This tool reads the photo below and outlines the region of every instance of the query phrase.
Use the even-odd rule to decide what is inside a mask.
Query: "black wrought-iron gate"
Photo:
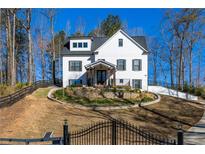
[[[110,120],[112,121],[106,121],[94,124],[87,128],[79,131],[68,133],[67,138],[67,140],[65,144],[80,145],[132,145],[148,145],[152,144],[163,145],[169,144],[167,145],[173,145],[177,144],[175,139],[171,139],[164,137],[159,136],[143,130],[127,122],[115,120]]]

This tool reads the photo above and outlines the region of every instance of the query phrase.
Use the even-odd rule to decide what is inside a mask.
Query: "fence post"
[[[63,141],[64,145],[66,145],[70,144],[70,139],[68,129],[68,124],[66,119],[64,120],[63,131]]]
[[[180,128],[177,133],[177,144],[179,145],[183,145],[184,144],[183,137],[183,131],[181,127]]]
[[[117,123],[116,120],[112,120],[112,145],[116,145],[117,141],[116,143],[117,139],[117,131],[116,133],[117,129],[116,131],[117,127]]]

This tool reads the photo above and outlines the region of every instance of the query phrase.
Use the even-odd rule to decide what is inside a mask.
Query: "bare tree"
[[[51,46],[52,47],[47,50],[51,53],[52,57],[52,79],[55,85],[55,65],[56,53],[55,48],[56,50],[55,46],[54,33],[54,21],[56,14],[56,10],[54,9],[47,9],[46,11],[42,12],[43,15],[48,18],[50,24],[51,38],[51,43],[52,41]]]

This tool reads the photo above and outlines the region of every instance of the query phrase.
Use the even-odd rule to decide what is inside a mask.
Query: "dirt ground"
[[[0,138],[35,138],[42,137],[44,133],[49,131],[53,131],[54,136],[62,136],[62,131],[64,119],[67,119],[69,124],[69,129],[73,131],[85,128],[92,123],[105,120],[111,117],[127,120],[134,124],[152,132],[158,134],[165,136],[175,137],[177,132],[178,123],[181,122],[184,130],[186,130],[199,121],[203,114],[204,110],[201,104],[194,103],[171,97],[166,96],[162,96],[161,101],[155,104],[143,107],[126,110],[104,111],[96,111],[82,110],[69,107],[47,99],[47,93],[50,88],[41,88],[36,91],[32,94],[26,97],[20,101],[14,104],[5,105],[0,107]]]

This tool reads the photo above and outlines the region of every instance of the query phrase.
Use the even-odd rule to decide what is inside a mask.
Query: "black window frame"
[[[69,60],[69,71],[75,72],[79,72],[82,71],[82,61],[75,60],[71,60],[70,62]],[[75,64],[78,62],[80,65],[79,66]],[[73,67],[71,63],[74,63],[74,65]],[[77,67],[78,69],[76,69]],[[78,67],[79,67],[80,68],[78,68]]]
[[[88,48],[88,42],[83,42],[83,48]],[[85,45],[86,43],[86,47]]]
[[[126,59],[117,59],[117,70],[120,71],[126,71]],[[118,64],[122,62],[119,61],[123,61],[123,64]]]
[[[82,42],[78,42],[78,48],[83,48],[83,43]],[[81,43],[81,47],[80,45]]]
[[[123,47],[123,39],[118,39],[118,45],[119,47]]]
[[[135,71],[142,71],[142,60],[140,59],[133,59],[132,62],[132,70]],[[139,61],[139,65],[135,65],[135,61]]]
[[[142,89],[142,79],[132,79],[132,87],[135,89]],[[139,84],[136,85],[140,85],[139,86],[135,86],[136,84],[136,83],[134,82],[139,81]]]
[[[123,84],[124,82],[124,80],[123,79],[119,79],[119,83]]]
[[[73,42],[73,48],[77,48],[78,44],[77,42]],[[74,44],[76,44],[74,45]],[[76,46],[75,46],[76,45]]]

